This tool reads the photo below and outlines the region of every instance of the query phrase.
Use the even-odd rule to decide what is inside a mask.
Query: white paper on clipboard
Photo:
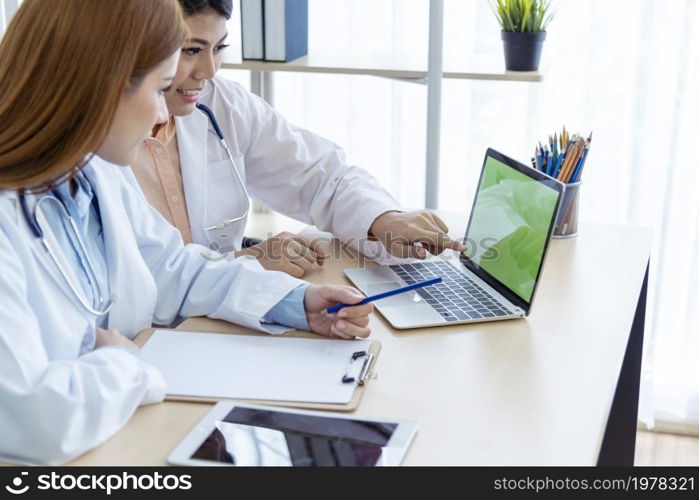
[[[351,401],[363,363],[363,358],[352,361],[353,353],[370,350],[371,340],[348,341],[328,339],[287,338],[190,332],[157,329],[142,349],[144,360],[161,370],[168,387],[167,395],[174,396],[315,403],[346,404]],[[341,382],[346,374],[356,380],[350,384]]]

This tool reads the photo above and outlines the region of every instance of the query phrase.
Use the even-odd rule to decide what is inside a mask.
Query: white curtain
[[[0,0],[0,39],[7,28],[7,25],[15,12],[19,6],[22,2],[22,0]]]
[[[22,0],[0,0],[0,38],[5,30],[8,22],[12,15],[15,11]]]
[[[7,21],[7,17],[6,11],[5,0],[0,0],[0,39],[4,33],[6,27]]]
[[[699,8],[697,0],[636,0],[559,2],[555,2],[556,16],[549,27],[541,69],[545,80],[539,83],[444,81],[440,193],[440,209],[468,211],[486,147],[494,147],[527,163],[536,143],[566,125],[568,130],[585,134],[594,131],[593,145],[584,178],[581,218],[585,221],[649,226],[654,232],[648,305],[640,418],[647,426],[684,432],[699,432],[699,149]],[[363,166],[374,174],[407,206],[422,206],[424,199],[426,92],[420,85],[370,77],[279,73],[275,77],[275,106],[292,121],[330,138],[345,148],[350,161]],[[428,0],[310,0],[310,52],[336,54],[339,62],[356,54],[379,59],[389,53],[395,62],[408,54],[417,61],[426,61],[428,33]],[[499,29],[486,0],[445,0],[445,70],[502,67],[502,50]],[[231,76],[246,79],[243,72]]]

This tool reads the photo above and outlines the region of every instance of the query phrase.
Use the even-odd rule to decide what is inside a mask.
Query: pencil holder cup
[[[578,217],[580,193],[580,189],[582,182],[575,182],[577,183],[566,184],[554,231],[552,237],[557,239],[572,238],[578,236]]]

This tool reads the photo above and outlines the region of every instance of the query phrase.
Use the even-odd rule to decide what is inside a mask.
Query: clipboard
[[[376,340],[371,340],[368,349],[353,348],[350,344],[342,344],[343,349],[349,348],[353,351],[347,358],[347,362],[338,371],[337,380],[347,384],[355,384],[350,401],[346,403],[336,403],[280,400],[268,399],[240,398],[170,395],[165,396],[167,401],[175,401],[201,403],[214,403],[220,401],[234,401],[249,404],[260,404],[284,407],[313,409],[342,412],[350,412],[357,408],[366,388],[367,382],[376,376],[374,369],[376,361],[381,349],[381,343]],[[264,337],[266,343],[276,338],[283,339],[308,339],[320,341],[347,342],[346,341],[330,339],[305,332],[291,332],[278,337],[252,331],[234,332],[191,332],[197,334],[203,334],[234,335],[240,337]],[[150,329],[143,332],[135,341],[142,346],[148,342],[156,331],[162,329]],[[188,333],[177,330],[173,333]],[[166,335],[169,331],[159,334]]]

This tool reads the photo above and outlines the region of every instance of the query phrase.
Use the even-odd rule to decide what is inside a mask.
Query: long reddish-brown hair
[[[97,151],[105,138],[122,95],[137,88],[145,76],[180,48],[186,37],[186,27],[178,0],[25,0],[14,17],[0,43],[0,189],[47,189],[71,176],[86,163],[89,154]]]

